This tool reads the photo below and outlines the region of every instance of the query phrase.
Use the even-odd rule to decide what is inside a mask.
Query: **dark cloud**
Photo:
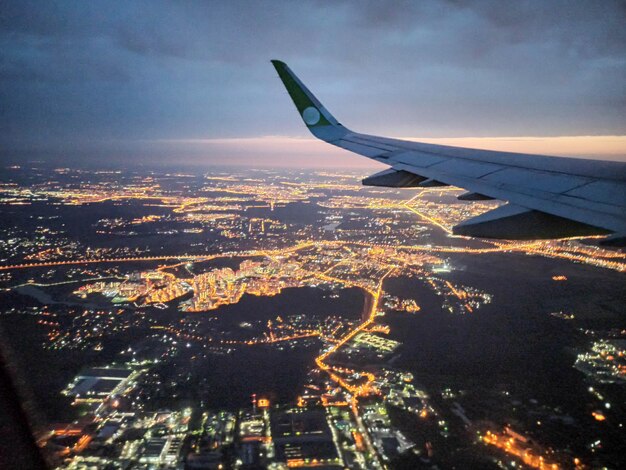
[[[149,1],[32,2],[4,0],[0,15],[0,145],[5,156],[38,151],[54,154],[104,154],[125,141],[124,148],[139,148],[142,141],[165,139],[246,137],[278,134],[306,135],[268,62],[273,58],[284,58],[343,122],[361,130],[389,135],[458,136],[623,134],[626,127],[626,7],[620,1],[423,1],[345,1],[275,2],[257,1],[191,2]]]

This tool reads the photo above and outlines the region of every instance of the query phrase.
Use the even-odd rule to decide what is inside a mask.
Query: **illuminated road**
[[[279,250],[265,251],[255,251],[257,250],[239,252],[215,254],[211,255],[176,255],[154,256],[118,258],[98,259],[85,259],[56,261],[33,263],[28,263],[0,266],[0,271],[5,270],[27,269],[31,268],[50,267],[85,264],[108,263],[142,262],[155,261],[182,260],[192,260],[195,262],[200,262],[207,261],[219,258],[230,257],[253,256],[268,256],[287,253],[300,250],[315,245],[311,242],[297,244],[291,247],[284,248]],[[176,265],[171,265],[170,268]]]
[[[327,351],[316,358],[316,364],[323,370],[329,373],[330,377],[353,394],[360,395],[368,394],[371,390],[370,385],[375,379],[374,375],[370,373],[363,373],[368,379],[367,384],[356,387],[346,383],[343,379],[332,372],[332,367],[323,362],[338,350],[360,332],[366,329],[374,322],[376,313],[382,290],[383,280],[397,268],[391,266],[387,271],[380,279],[378,285],[376,292],[365,291],[373,297],[369,303],[370,307],[367,318],[342,338]]]
[[[63,266],[68,265],[94,264],[99,263],[113,263],[138,262],[172,260],[188,259],[189,260],[207,260],[222,256],[223,255],[180,255],[176,256],[172,255],[170,256],[158,256],[146,257],[124,258],[94,259],[71,260],[21,264],[13,265],[0,266],[0,271],[5,270],[10,270],[34,268]]]
[[[0,266],[0,271],[88,264],[139,262],[181,260],[200,262],[221,258],[249,256],[266,256],[270,258],[281,256],[311,247],[361,246],[360,247],[440,253],[486,254],[487,253],[516,252],[566,260],[614,270],[621,272],[626,272],[626,253],[609,251],[605,252],[591,246],[560,246],[548,241],[519,242],[496,240],[480,240],[494,246],[487,248],[453,247],[448,246],[375,244],[348,240],[336,240],[328,241],[323,240],[316,242],[301,242],[289,247],[273,250],[255,250],[207,255],[173,255],[119,258],[97,259],[84,259],[28,263]],[[349,260],[344,258],[327,270],[326,273]],[[328,275],[326,280],[336,280]]]
[[[559,470],[561,467],[556,463],[550,461],[539,452],[533,453],[533,449],[526,443],[520,441],[511,435],[503,434],[498,434],[487,431],[485,435],[480,438],[485,444],[497,447],[503,451],[522,460],[527,466],[541,470]]]
[[[419,193],[413,197],[402,204],[405,208],[414,213],[423,219],[434,225],[435,225],[443,230],[448,234],[451,235],[452,231],[447,227],[443,225],[443,221],[439,221],[424,214],[409,206],[409,204],[417,198],[423,194]]]
[[[369,312],[366,316],[365,320],[339,340],[327,351],[319,356],[315,360],[317,366],[328,374],[330,378],[353,395],[350,403],[355,419],[370,455],[373,457],[378,468],[383,468],[376,450],[367,431],[367,429],[363,423],[358,410],[358,397],[368,395],[376,392],[372,384],[376,378],[373,373],[365,372],[361,372],[360,375],[366,378],[366,382],[358,386],[355,386],[348,383],[340,376],[336,373],[354,373],[354,371],[332,367],[325,362],[328,358],[359,333],[367,329],[374,322],[380,298],[382,294],[383,281],[397,268],[395,266],[389,268],[379,280],[377,288],[375,292],[366,291],[366,294],[372,296],[366,304],[369,308]]]

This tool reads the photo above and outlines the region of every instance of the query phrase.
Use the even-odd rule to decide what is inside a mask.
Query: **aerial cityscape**
[[[0,230],[1,334],[23,384],[23,396],[32,397],[34,436],[51,466],[62,469],[334,468],[618,468],[624,464],[623,427],[626,417],[626,328],[623,299],[626,256],[621,250],[601,248],[591,239],[512,242],[451,236],[449,228],[460,220],[496,207],[497,201],[463,202],[455,199],[463,190],[447,187],[408,189],[362,187],[360,170],[251,170],[216,167],[201,173],[174,170],[109,170],[57,168],[44,165],[16,165],[3,169],[0,194],[3,224]]]
[[[3,0],[0,15],[0,470],[517,470],[626,470],[626,3],[622,0],[297,0],[144,0],[70,1]]]

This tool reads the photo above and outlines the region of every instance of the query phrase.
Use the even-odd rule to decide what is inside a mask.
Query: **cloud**
[[[549,2],[521,1],[513,3],[473,1],[382,2],[378,1],[240,2],[179,2],[151,1],[37,2],[5,1],[0,16],[0,145],[7,151],[29,148],[41,150],[95,148],[102,142],[183,139],[190,135],[210,139],[285,134],[301,137],[307,135],[269,63],[270,58],[284,58],[345,125],[375,134],[441,137],[603,135],[623,134],[626,127],[626,27],[626,10],[622,2],[560,1]],[[97,154],[107,153],[104,143]]]

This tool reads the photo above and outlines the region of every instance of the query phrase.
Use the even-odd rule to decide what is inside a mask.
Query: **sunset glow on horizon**
[[[206,139],[199,138],[181,139],[167,139],[150,141],[151,146],[164,147],[185,156],[189,163],[203,163],[205,158],[210,158],[217,155],[229,158],[232,164],[239,165],[257,164],[262,166],[315,167],[331,166],[362,168],[382,167],[381,164],[327,144],[312,137],[263,136],[259,137]],[[562,136],[558,137],[473,137],[441,138],[397,137],[406,140],[450,146],[534,154],[618,161],[626,161],[626,136]]]

